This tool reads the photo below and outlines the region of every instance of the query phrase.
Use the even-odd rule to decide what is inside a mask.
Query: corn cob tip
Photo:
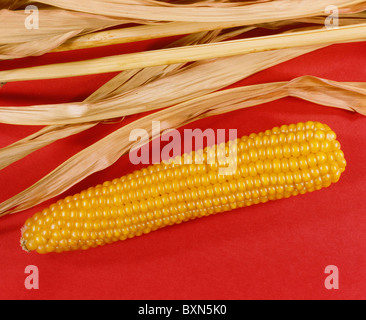
[[[27,252],[27,253],[32,252],[27,248],[26,244],[27,242],[23,237],[24,232],[27,230],[27,226],[23,226],[21,229],[21,235],[20,244],[23,250]]]

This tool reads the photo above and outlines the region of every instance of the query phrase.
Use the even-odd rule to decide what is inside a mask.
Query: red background
[[[26,219],[53,201],[14,215],[0,218],[0,299],[366,299],[366,219],[365,215],[366,169],[366,117],[342,110],[320,106],[288,97],[278,101],[193,123],[185,128],[237,128],[239,136],[268,129],[279,125],[311,120],[327,123],[337,134],[348,163],[347,169],[338,183],[327,189],[300,196],[245,208],[163,229],[141,237],[87,251],[42,255],[22,251],[19,245],[20,229]],[[261,72],[239,83],[240,85],[289,80],[300,75],[313,75],[340,81],[366,81],[365,59],[366,42],[332,46],[303,56]],[[69,157],[122,125],[123,124],[101,124],[93,129],[50,145],[0,172],[0,202],[29,186]],[[78,101],[82,100],[115,74],[105,74],[68,79],[9,83],[0,90],[0,106]],[[0,70],[82,59],[155,48],[169,41],[164,40],[63,53],[0,62]],[[113,166],[88,178],[63,195],[74,194],[88,187],[136,170],[130,162],[128,156],[124,156]],[[0,148],[39,130],[38,127],[9,126],[0,124]],[[26,265],[37,265],[40,272],[40,290],[27,291],[24,286]],[[325,275],[324,270],[327,265],[337,265],[340,273],[340,289],[329,291],[324,286]],[[138,118],[134,115],[123,123]]]

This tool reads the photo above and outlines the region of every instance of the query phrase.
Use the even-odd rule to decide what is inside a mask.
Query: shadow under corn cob
[[[277,127],[258,134],[252,134],[228,143],[183,155],[167,162],[153,165],[118,179],[88,189],[76,195],[65,198],[27,220],[22,230],[21,245],[26,250],[41,253],[58,252],[90,248],[142,235],[166,226],[213,214],[272,200],[286,198],[327,187],[338,181],[346,166],[346,162],[335,133],[325,124],[309,122]],[[236,169],[229,174],[220,174],[222,164],[235,165]],[[213,163],[208,155],[213,153],[217,156]],[[224,158],[234,150],[235,157]]]

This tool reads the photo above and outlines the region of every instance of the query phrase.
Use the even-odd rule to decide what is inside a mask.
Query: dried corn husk
[[[318,16],[314,17],[310,17],[293,20],[280,21],[268,23],[260,24],[256,26],[260,28],[275,29],[281,28],[293,24],[307,24],[324,25],[325,21],[327,17],[325,16]],[[360,13],[342,14],[339,17],[339,26],[356,25],[365,23],[366,17],[366,12],[358,12]]]
[[[31,41],[24,43],[5,45],[0,45],[0,60],[4,60],[20,58],[28,56],[34,56],[41,55],[50,51],[54,48],[62,44],[68,39],[73,37],[79,33],[79,31],[71,31],[64,34],[37,40]]]
[[[242,21],[249,25],[267,22],[300,18],[325,14],[324,13],[325,8],[330,5],[338,6],[340,8],[348,8],[365,3],[365,1],[359,0],[281,0],[262,2],[258,2],[246,5],[245,2],[221,3],[212,2],[211,7],[207,5],[207,2],[197,2],[193,4],[185,5],[168,4],[161,1],[139,1],[117,0],[85,0],[81,1],[67,0],[38,0],[37,2],[65,9],[115,17],[148,20],[163,21],[212,22]]]
[[[166,130],[179,127],[199,119],[257,105],[289,96],[296,97],[327,106],[335,107],[357,112],[366,115],[366,83],[342,83],[308,76],[304,76],[289,82],[270,83],[225,90],[209,94],[174,106],[144,117],[125,126],[78,153],[31,187],[12,198],[0,204],[0,216],[21,211],[32,207],[44,201],[60,194],[88,176],[96,172],[104,169],[116,162],[121,156],[129,151],[134,142],[129,140],[129,135],[132,129],[137,128],[145,129],[152,136],[151,122],[156,121],[161,121],[161,133]]]
[[[5,151],[9,154],[14,151],[14,159],[22,153],[29,152],[58,139],[87,129],[104,119],[114,118],[116,114],[121,115],[121,109],[128,114],[160,108],[164,106],[177,105],[143,118],[122,128],[71,158],[53,172],[30,188],[0,205],[0,215],[20,211],[59,194],[85,177],[112,164],[124,153],[128,152],[130,145],[127,138],[133,125],[150,130],[151,120],[165,121],[162,129],[174,128],[207,116],[223,113],[289,96],[299,97],[317,103],[359,112],[365,115],[365,91],[366,87],[364,83],[341,83],[310,77],[298,78],[289,83],[283,82],[239,88],[212,93],[230,83],[223,74],[217,74],[220,82],[215,86],[212,82],[217,79],[208,79],[207,74],[203,74],[203,83],[193,82],[193,88],[189,88],[187,79],[199,71],[199,67],[209,62],[200,62],[183,69],[173,63],[185,63],[186,61],[169,61],[172,65],[155,67],[149,67],[142,70],[132,70],[122,73],[102,89],[97,91],[82,104],[63,104],[60,109],[61,122],[52,122],[59,117],[55,106],[37,106],[31,107],[12,109],[1,108],[0,113],[13,124],[16,112],[23,120],[28,118],[43,124],[56,123],[61,125],[49,127],[11,146]],[[118,24],[126,18],[137,19],[141,23],[160,22],[187,23],[199,23],[211,21],[215,23],[238,23],[234,16],[247,11],[247,15],[240,15],[240,26],[252,23],[263,23],[280,26],[284,19],[290,19],[321,21],[313,15],[324,14],[324,9],[328,4],[341,6],[343,14],[357,12],[365,9],[366,1],[324,1],[320,2],[310,1],[282,0],[227,3],[223,1],[180,2],[180,4],[150,0],[96,0],[75,2],[70,0],[46,0],[41,3],[82,12],[104,14],[110,10],[109,16],[115,17]],[[92,32],[105,28],[105,26],[94,29],[72,30],[12,44],[6,43],[0,46],[0,58],[17,57],[23,55],[41,54],[55,48],[76,35]],[[177,96],[172,87],[178,83],[161,81],[165,79],[171,80],[184,80],[178,90],[184,90],[185,97]],[[166,99],[159,94],[156,102],[154,88],[163,91],[168,89]],[[76,115],[83,110],[79,107],[85,107],[82,113],[83,121],[74,122],[74,117],[66,112]],[[132,108],[132,93],[136,94],[141,100]],[[48,107],[55,113],[47,116],[42,112]],[[147,109],[141,104],[144,97],[149,97]],[[259,58],[256,65],[257,71],[265,64]],[[108,114],[102,115],[102,104],[107,107]],[[235,70],[231,70],[235,79],[241,79]],[[213,62],[228,60],[237,61],[233,58],[224,58]],[[125,143],[117,146],[117,141],[123,138]],[[274,18],[273,11],[280,12]],[[364,30],[360,28],[356,30],[362,34]],[[105,17],[93,16],[98,20]],[[133,68],[143,68],[143,64]],[[297,50],[288,50],[293,54]],[[270,48],[268,44],[263,50]],[[46,35],[50,30],[44,30]],[[67,14],[72,11],[64,10]],[[346,41],[357,40],[353,38]],[[122,101],[122,106],[117,106]],[[166,74],[170,75],[162,78]]]
[[[169,23],[148,25],[142,25],[136,26],[97,32],[90,34],[76,37],[68,41],[51,51],[57,52],[88,48],[133,42],[145,40],[154,39],[172,36],[193,33],[237,27],[242,26],[242,22],[216,23],[206,23],[184,22],[173,22]],[[256,27],[247,27],[253,29]]]
[[[28,68],[19,69],[4,71],[0,71],[0,82],[32,80],[61,78],[118,71],[162,65],[180,63],[240,55],[255,52],[315,45],[325,45],[353,41],[360,41],[366,39],[366,24],[358,24],[330,30],[325,29],[309,30],[269,36],[238,40],[233,40],[224,42],[183,47],[165,49],[106,57],[84,61],[64,63]],[[67,110],[61,110],[57,117],[63,113],[71,122],[71,118],[82,118],[85,114],[89,112],[89,106],[81,106],[77,105]],[[45,106],[42,108],[34,107],[35,111],[39,113],[40,117],[47,117],[46,113],[52,116],[51,110],[52,106]],[[20,117],[22,111],[8,108],[7,111],[13,110]],[[4,121],[3,118],[0,114],[0,121]],[[26,124],[24,123],[16,122],[19,124]]]
[[[53,142],[81,132],[90,129],[100,122],[91,122],[75,125],[51,126],[46,127],[35,133],[7,147],[0,149],[0,170],[14,162],[43,147]],[[170,65],[168,66],[161,66],[148,68],[140,70],[134,70],[123,72],[116,76],[101,87],[88,97],[84,102],[89,102],[96,101],[129,91],[140,86],[168,75],[176,72],[184,65]],[[232,32],[220,36],[218,31],[213,32],[189,35],[170,44],[168,47],[180,46],[221,40],[231,36]],[[236,32],[243,32],[246,30],[240,30]]]
[[[30,1],[24,0],[2,0],[0,4],[0,9],[16,9],[22,6],[28,2]]]
[[[130,21],[105,17],[77,12],[72,12],[61,10],[39,9],[39,28],[28,30],[25,26],[25,20],[27,16],[23,11],[0,10],[0,59],[9,59],[22,57],[30,55],[39,55],[48,52],[75,35],[80,35],[103,29],[108,27],[120,25],[131,22]]]
[[[112,5],[120,8],[124,5],[133,6],[133,12],[138,5],[148,11],[163,8],[178,10],[194,10],[198,7],[200,13],[206,9],[217,10],[221,14],[228,15],[227,9],[238,11],[242,9],[249,10],[245,20],[241,14],[238,21],[229,17],[228,21],[213,19],[210,23],[193,21],[183,22],[179,20],[167,19],[174,22],[167,25],[160,20],[153,21],[144,19],[126,18],[117,17],[113,19],[102,16],[100,9],[96,10],[96,15],[86,14],[64,10],[49,10],[53,7],[40,7],[39,17],[42,28],[35,30],[25,30],[24,25],[25,15],[23,11],[0,10],[0,16],[6,29],[2,33],[0,25],[0,59],[8,59],[19,58],[32,55],[40,55],[53,50],[61,51],[92,47],[93,46],[130,42],[180,34],[206,31],[251,24],[247,17],[255,18],[264,14],[259,5],[265,6],[269,14],[270,19],[258,20],[260,22],[287,22],[277,14],[273,15],[271,10],[278,10],[285,15],[288,13],[287,20],[299,19],[298,21],[309,19],[316,14],[309,14],[305,17],[299,15],[302,6],[312,7],[316,11],[314,6],[315,0],[310,2],[289,0],[278,0],[276,1],[251,1],[239,2],[213,1],[203,1],[195,3],[189,3],[184,5],[158,1],[96,1],[96,5]],[[88,33],[116,25],[120,25],[128,22],[132,22],[145,24],[158,23],[162,25],[150,26],[141,26],[123,29],[116,31],[105,31],[96,35],[87,35]],[[341,12],[349,13],[362,11],[366,9],[366,1],[359,3],[359,1],[338,1],[342,5]],[[13,2],[8,1],[0,4],[0,8],[14,9],[27,3],[34,5],[33,1],[19,1]],[[80,2],[73,2],[73,6],[90,7],[90,1]],[[63,46],[62,43],[73,37],[82,35],[80,39],[76,38]],[[318,14],[324,14],[325,2],[323,6],[319,6]],[[60,1],[55,1],[58,5],[62,6]],[[343,21],[341,25],[349,24]],[[352,6],[355,2],[359,4]],[[332,0],[333,5],[337,4]]]
[[[158,80],[126,93],[118,94],[110,98],[95,102],[66,103],[62,104],[33,106],[27,107],[0,107],[0,123],[27,125],[47,125],[81,123],[110,119],[153,110],[173,105],[189,98],[194,98],[225,87],[240,80],[253,73],[314,50],[314,48],[300,48],[298,49],[290,49],[268,52],[263,52],[199,63],[176,74]]]
[[[342,8],[340,11],[341,14],[347,14],[358,13],[366,10],[366,2],[361,2],[361,3],[347,7]]]
[[[27,137],[7,147],[0,149],[0,170],[14,162],[43,147],[58,140],[66,137],[90,129],[99,122],[93,122],[73,125],[50,126],[42,129],[38,132]],[[124,93],[153,81],[156,81],[165,76],[172,74],[180,69],[179,65],[172,65],[168,66],[163,66],[148,68],[141,70],[133,70],[121,73],[97,90],[84,101],[89,102],[96,101],[112,97]],[[251,28],[246,28],[226,33],[219,35],[215,32],[190,35],[172,43],[168,47],[202,43],[213,41],[221,41],[246,31]],[[191,94],[187,90],[184,92],[171,90],[171,96],[179,96],[182,100],[190,98],[192,93],[196,93],[198,86],[189,88]],[[296,56],[290,54],[286,51],[278,55],[278,63]],[[258,60],[248,57],[254,63],[265,62],[265,57],[262,53]],[[301,51],[298,55],[315,50],[315,48]],[[195,68],[193,64],[189,70],[195,73]],[[169,100],[162,107],[170,106]],[[263,70],[267,65],[257,66]],[[218,87],[212,87],[210,92],[215,90]],[[274,60],[273,58],[268,67],[272,65]],[[166,93],[160,91],[160,94],[168,95]],[[259,70],[251,69],[254,72]],[[243,74],[246,76],[251,74]],[[237,81],[236,77],[233,81]]]
[[[242,26],[242,22],[218,23],[205,23],[183,22],[172,22],[161,24],[136,26],[97,32],[90,34],[74,37],[51,51],[58,52],[104,46],[160,38],[170,36],[213,30]],[[323,15],[318,17],[312,17],[295,20],[289,20],[262,24],[257,26],[262,28],[277,29],[281,27],[302,23],[324,25],[326,17]],[[366,13],[355,13],[357,14],[344,15],[339,18],[339,25],[342,26],[366,23]]]

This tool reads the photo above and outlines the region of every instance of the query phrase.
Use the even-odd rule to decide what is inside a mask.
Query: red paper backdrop
[[[360,115],[291,98],[282,100],[193,123],[185,128],[238,129],[239,136],[281,125],[311,120],[324,122],[336,131],[349,165],[340,182],[327,189],[297,197],[249,207],[163,229],[148,235],[87,251],[42,255],[22,251],[19,245],[20,229],[26,219],[51,202],[12,216],[0,218],[0,299],[366,299],[366,219],[365,215],[366,169],[366,118]],[[340,81],[366,81],[365,59],[366,42],[332,46],[303,56],[261,72],[239,83],[243,85],[288,80],[301,75],[313,75]],[[60,141],[37,152],[0,172],[0,201],[5,200],[29,186],[78,151],[118,128],[121,124],[104,124],[81,134]],[[0,90],[0,106],[77,101],[82,100],[115,74],[105,74],[68,79],[9,83]],[[0,62],[0,70],[96,57],[155,48],[169,40],[156,41],[56,54],[11,61]],[[121,176],[138,168],[130,163],[128,156],[124,156],[113,166],[88,178],[63,196],[76,193],[87,187]],[[38,130],[38,127],[0,125],[0,148],[5,146]],[[24,287],[26,265],[37,265],[40,273],[40,289],[29,291]],[[340,275],[340,289],[331,291],[325,289],[324,282],[326,275],[323,270],[329,265],[337,265]],[[124,122],[133,120],[134,116]]]

